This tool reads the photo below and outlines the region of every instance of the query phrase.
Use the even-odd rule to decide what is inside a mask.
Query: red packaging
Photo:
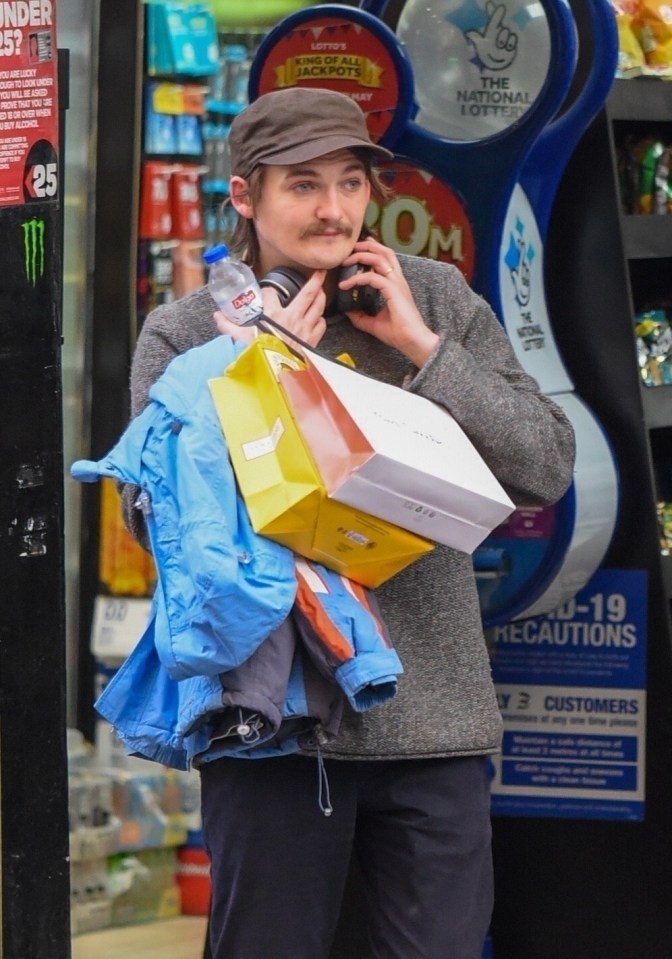
[[[164,162],[156,161],[148,161],[143,164],[140,199],[139,238],[144,239],[170,239],[173,235],[173,221],[171,195],[171,179],[176,166]]]
[[[210,872],[210,860],[203,849],[187,846],[178,850],[177,859],[177,880],[181,893],[181,911],[183,915],[208,916],[211,891]]]
[[[173,237],[188,240],[200,239],[204,238],[203,203],[200,179],[200,174],[197,169],[186,166],[180,166],[174,172],[171,182],[171,192],[173,227]]]

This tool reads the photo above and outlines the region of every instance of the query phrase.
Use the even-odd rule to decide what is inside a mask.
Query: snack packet
[[[647,64],[656,67],[669,68],[672,75],[672,7],[667,0],[640,0],[638,10],[633,20],[632,26],[642,48]]]

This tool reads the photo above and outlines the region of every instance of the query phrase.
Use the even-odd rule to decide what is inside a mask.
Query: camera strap
[[[316,354],[330,361],[348,368],[357,372],[361,375],[371,378],[369,374],[365,373],[353,366],[339,359],[325,356],[322,352],[305,341],[262,312],[253,319],[246,322],[244,326],[255,325],[259,329],[265,332],[274,333],[276,331],[289,338],[302,347],[302,349]],[[301,358],[299,351],[294,350],[296,355]],[[291,343],[287,343],[288,348],[292,349]]]

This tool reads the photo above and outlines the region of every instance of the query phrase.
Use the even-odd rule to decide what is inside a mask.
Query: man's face
[[[360,234],[370,194],[370,184],[362,163],[350,150],[341,150],[301,164],[286,166],[266,166],[260,200],[253,213],[260,251],[260,264],[263,274],[276,266],[283,265],[303,270],[330,269],[338,266],[351,251]]]

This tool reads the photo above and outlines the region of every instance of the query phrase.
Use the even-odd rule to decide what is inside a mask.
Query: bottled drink
[[[263,302],[260,288],[250,267],[238,260],[231,257],[228,248],[223,244],[218,244],[205,251],[203,257],[205,262],[209,267],[208,285],[210,292],[218,307],[227,319],[239,325],[254,319],[263,312]]]

